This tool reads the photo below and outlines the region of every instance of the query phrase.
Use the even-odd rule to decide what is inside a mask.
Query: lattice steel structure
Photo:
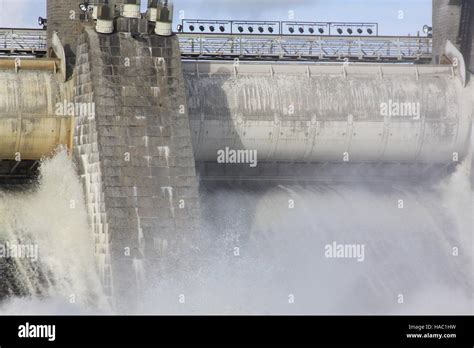
[[[47,52],[47,30],[29,29],[22,29],[0,28],[0,55],[26,55],[45,56]]]
[[[231,35],[209,34],[193,34],[183,33],[179,35],[182,53],[184,58],[206,59],[270,59],[281,60],[296,59],[319,60],[341,60],[345,59],[363,61],[429,61],[432,57],[432,39],[425,37],[403,37],[361,36],[357,37],[349,36],[299,36]]]
[[[432,59],[432,39],[427,37],[358,36],[320,36],[298,35],[278,35],[200,34],[178,33],[183,59],[210,59],[223,60],[235,58],[253,60],[292,60],[297,59],[314,60],[394,61],[404,62],[417,61],[428,61]],[[27,29],[0,29],[0,55],[32,55],[40,57],[45,56],[47,52],[47,36],[45,30]]]

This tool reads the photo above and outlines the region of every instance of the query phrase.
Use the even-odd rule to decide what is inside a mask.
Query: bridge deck
[[[348,60],[390,62],[396,61],[403,62],[423,61],[428,63],[432,58],[432,39],[425,37],[362,36],[327,36],[303,35],[299,36],[283,35],[210,34],[200,34],[178,33],[183,59],[230,60],[235,58],[253,60],[293,60],[297,59],[310,60]],[[29,56],[42,57],[47,54],[47,36],[45,30],[37,29],[22,29],[0,28],[0,56]]]

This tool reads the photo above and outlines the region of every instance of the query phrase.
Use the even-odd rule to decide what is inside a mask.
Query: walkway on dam
[[[411,62],[415,61],[429,63],[432,59],[432,38],[426,37],[368,36],[350,36],[280,35],[217,34],[207,33],[179,33],[178,35],[183,59],[224,60],[242,59],[255,60],[289,60],[326,61],[347,60],[377,62]],[[47,53],[47,39],[46,30],[36,29],[22,29],[0,28],[0,56],[27,56],[44,57]]]

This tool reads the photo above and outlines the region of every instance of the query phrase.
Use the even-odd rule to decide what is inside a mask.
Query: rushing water
[[[164,279],[158,287],[150,287],[149,296],[140,312],[258,314],[262,313],[325,314],[473,313],[472,195],[468,166],[459,166],[456,173],[433,186],[348,183],[344,184],[282,185],[276,187],[248,185],[206,185],[202,190],[202,197],[205,226],[201,234],[207,236],[207,242],[201,248],[197,271],[169,284]],[[325,247],[334,243],[364,245],[364,258],[327,258],[325,252]],[[403,199],[403,208],[399,208],[399,201]]]
[[[305,314],[473,313],[473,288],[472,190],[469,180],[469,166],[461,165],[453,175],[434,185],[366,184],[359,183],[298,185],[231,185],[203,184],[201,189],[202,221],[201,241],[197,260],[193,260],[193,271],[175,276],[170,274],[157,284],[145,283],[145,290],[138,313],[168,314],[175,313],[216,313],[239,314],[282,313]],[[0,313],[106,313],[110,310],[99,285],[93,251],[93,240],[88,227],[81,186],[70,160],[63,151],[55,157],[42,163],[39,182],[33,191],[21,193],[0,193],[0,241],[20,242],[38,246],[38,261],[15,257],[7,264],[1,262],[3,291],[19,292],[21,296],[11,296],[0,304]],[[334,243],[364,246],[363,258],[328,258],[325,247]]]
[[[30,257],[32,253],[10,256],[7,261],[0,259],[2,293],[12,293],[0,305],[0,313],[14,314],[39,313],[47,314],[52,313],[62,314],[67,313],[94,313],[107,311],[107,303],[101,289],[95,266],[93,240],[89,230],[81,185],[71,161],[65,151],[61,151],[53,158],[42,162],[37,185],[29,191],[16,193],[0,192],[0,245],[8,245],[10,250],[18,250],[19,246],[25,249],[33,247],[37,250],[38,259]],[[22,294],[20,298],[13,294]]]

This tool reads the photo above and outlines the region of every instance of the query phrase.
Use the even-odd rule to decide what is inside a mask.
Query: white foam
[[[72,163],[66,151],[60,151],[54,158],[46,160],[41,164],[39,181],[34,191],[25,193],[3,193],[0,202],[0,237],[12,240],[28,240],[38,245],[40,263],[42,269],[48,277],[48,283],[40,281],[31,274],[17,274],[17,277],[27,277],[28,291],[31,295],[24,298],[15,298],[0,307],[0,313],[40,313],[91,312],[99,312],[109,310],[107,301],[102,291],[94,258],[94,241],[88,223],[82,188]],[[33,293],[34,286],[39,286],[43,294],[39,297]],[[55,304],[68,304],[60,311]],[[53,305],[46,306],[47,302]],[[27,270],[26,266],[21,269]]]

